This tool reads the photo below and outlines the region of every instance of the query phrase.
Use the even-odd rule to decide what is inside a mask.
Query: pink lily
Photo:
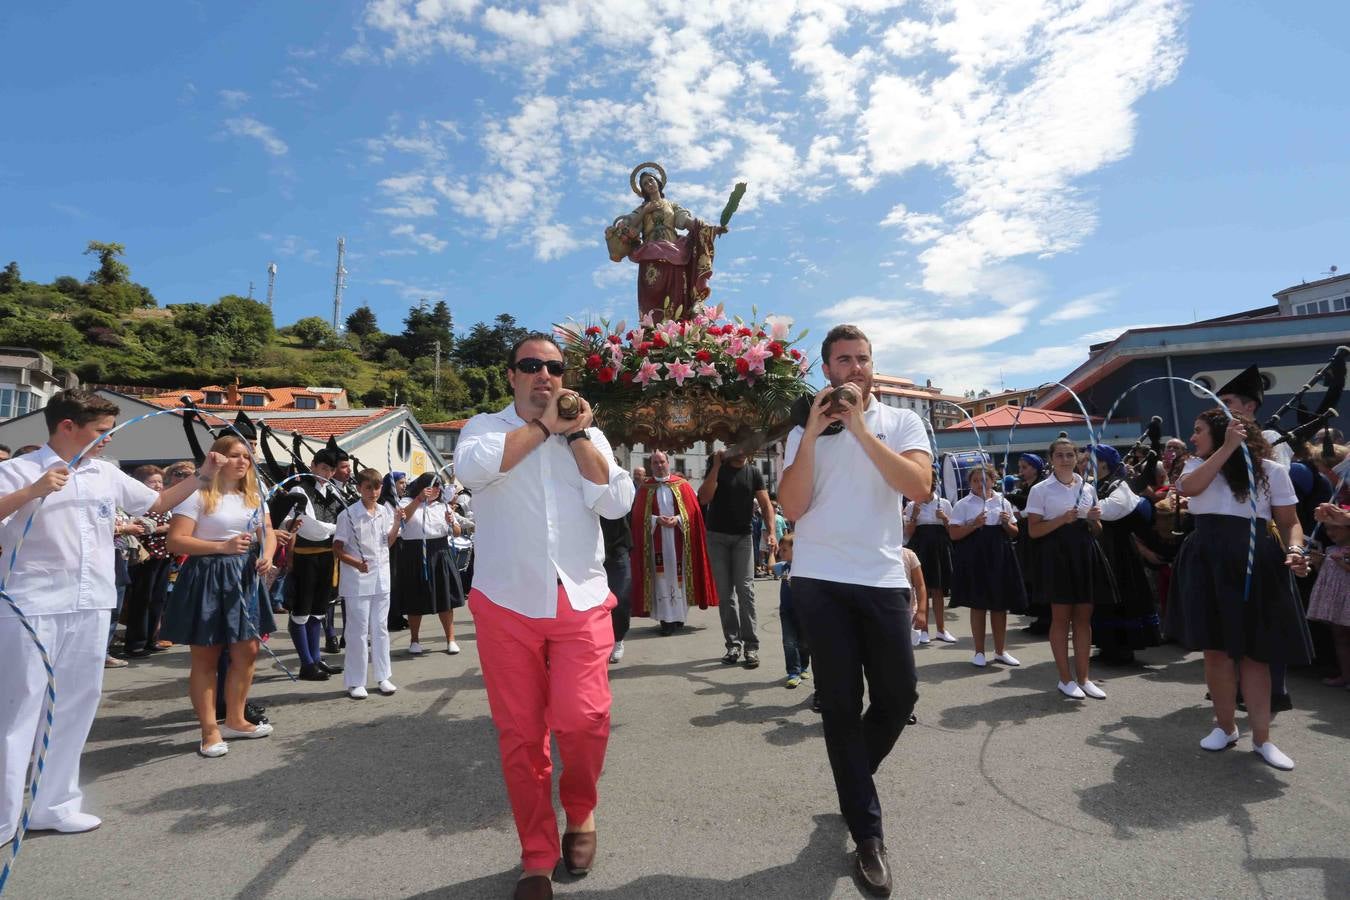
[[[720,374],[714,365],[710,363],[706,363],[699,366],[695,371],[697,377],[705,377],[713,379],[716,384],[721,384],[721,378]]]
[[[778,341],[787,341],[790,336],[790,331],[794,321],[792,317],[781,315],[770,315],[765,318],[765,324],[769,326],[770,330],[769,336],[771,340]]]
[[[644,388],[649,387],[651,382],[664,380],[660,374],[660,364],[651,362],[650,360],[644,360],[633,380],[638,383],[642,384]]]
[[[765,369],[765,361],[772,358],[772,353],[767,347],[768,341],[761,341],[747,348],[741,356],[750,364],[752,372],[763,373]]]
[[[675,379],[678,386],[683,386],[685,379],[694,377],[695,373],[693,367],[689,364],[677,359],[673,362],[666,365],[667,378]]]

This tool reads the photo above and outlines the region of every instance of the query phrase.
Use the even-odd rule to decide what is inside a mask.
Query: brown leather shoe
[[[892,879],[885,849],[881,839],[871,838],[858,843],[856,856],[855,873],[868,893],[880,897],[889,897],[892,892]]]
[[[518,881],[513,896],[513,900],[553,900],[553,892],[551,879],[546,876],[537,875],[523,878]]]
[[[565,833],[562,838],[562,852],[564,864],[569,874],[579,876],[587,874],[593,865],[597,847],[597,836],[595,831],[577,833]]]

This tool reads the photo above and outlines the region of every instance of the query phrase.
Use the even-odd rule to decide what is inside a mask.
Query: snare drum
[[[980,451],[961,451],[944,454],[941,460],[942,477],[941,482],[942,496],[954,504],[970,492],[969,481],[969,474],[971,470],[992,464],[988,454]]]

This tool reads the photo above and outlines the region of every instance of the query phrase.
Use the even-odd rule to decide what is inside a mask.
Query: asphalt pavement
[[[1210,755],[1197,746],[1210,727],[1200,657],[1170,645],[1144,652],[1137,666],[1093,672],[1106,701],[1073,701],[1059,696],[1048,644],[1014,629],[1009,645],[1022,667],[974,669],[966,615],[956,611],[956,645],[932,644],[917,651],[920,679],[919,724],[906,730],[878,776],[898,897],[1111,897],[1345,898],[1350,892],[1350,693],[1296,672],[1289,680],[1297,708],[1278,717],[1272,739],[1298,762],[1295,772],[1276,772],[1254,756],[1247,733],[1234,750]],[[254,691],[277,729],[270,739],[233,742],[227,757],[208,761],[193,754],[199,734],[186,697],[187,652],[180,647],[107,674],[104,700],[83,758],[88,810],[104,817],[103,828],[83,836],[34,835],[25,843],[6,896],[17,898],[507,898],[519,856],[469,618],[459,611],[459,656],[449,657],[435,628],[425,658],[409,658],[407,631],[394,634],[394,696],[352,701],[339,683],[292,683],[264,657]],[[635,620],[623,662],[612,667],[613,727],[598,812],[599,856],[591,875],[555,884],[560,898],[847,898],[862,896],[848,874],[848,838],[839,814],[809,680],[793,691],[784,687],[776,582],[758,582],[763,665],[755,670],[724,666],[717,612],[693,610],[685,632],[661,638],[649,620]],[[283,633],[273,643],[288,665],[296,659]]]

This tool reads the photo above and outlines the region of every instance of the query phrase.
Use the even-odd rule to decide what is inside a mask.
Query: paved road
[[[1291,682],[1298,709],[1280,716],[1274,738],[1299,764],[1291,774],[1262,766],[1245,736],[1237,751],[1206,755],[1196,744],[1209,728],[1199,656],[1159,647],[1137,668],[1100,672],[1106,702],[1061,700],[1047,644],[1017,636],[1010,645],[1024,662],[1020,670],[972,669],[966,618],[957,614],[958,644],[920,649],[920,725],[907,730],[879,775],[899,897],[1350,897],[1350,694],[1297,675]],[[277,671],[263,668],[255,692],[268,706],[278,733],[265,741],[234,743],[227,758],[207,761],[192,754],[198,733],[186,699],[186,654],[178,649],[108,675],[103,705],[84,757],[91,809],[105,817],[104,828],[83,836],[36,836],[24,847],[9,893],[14,898],[509,898],[519,852],[504,792],[470,621],[460,630],[461,655],[408,659],[406,631],[395,638],[396,697],[351,701],[328,684],[291,683]],[[663,639],[642,619],[629,638],[627,659],[613,669],[614,725],[598,812],[602,856],[586,879],[556,886],[562,898],[849,898],[860,896],[847,874],[846,839],[808,690],[783,687],[775,583],[760,581],[765,665],[755,671],[723,667],[715,612],[693,612],[693,630]]]

